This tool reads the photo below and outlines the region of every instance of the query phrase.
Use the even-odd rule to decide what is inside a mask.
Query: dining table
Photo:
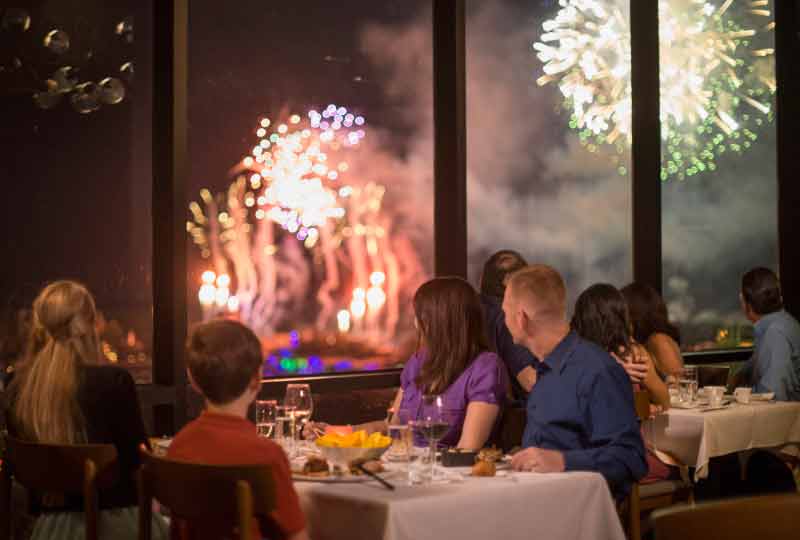
[[[471,477],[468,469],[451,471],[451,482],[409,486],[403,471],[384,475],[396,487],[393,491],[373,480],[358,482],[329,482],[295,481],[295,487],[308,522],[310,537],[315,540],[413,540],[436,539],[482,540],[500,538],[507,540],[562,539],[623,540],[625,536],[607,484],[601,475],[593,472],[543,473],[500,471],[496,477]]]
[[[699,406],[690,408],[671,408],[664,413],[657,415],[644,423],[642,432],[649,446],[666,461],[694,468],[694,481],[707,478],[709,461],[715,457],[758,449],[768,449],[795,456],[800,452],[800,402],[752,401],[746,404],[733,401],[720,408],[712,408]]]

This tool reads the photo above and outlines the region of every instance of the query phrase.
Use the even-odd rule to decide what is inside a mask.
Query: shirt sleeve
[[[585,470],[599,472],[605,477],[614,493],[619,495],[627,493],[631,484],[644,477],[647,471],[647,465],[645,452],[634,407],[631,385],[622,367],[615,364],[605,368],[579,386],[579,400],[586,416],[584,424],[588,427],[586,448],[564,452],[566,470]]]
[[[300,505],[299,498],[292,482],[290,472],[289,464],[285,454],[280,451],[280,459],[273,465],[273,475],[277,497],[277,507],[271,516],[286,537],[299,532],[306,528],[306,520]]]
[[[145,428],[143,422],[136,386],[131,374],[126,370],[117,368],[114,372],[114,381],[110,388],[112,399],[109,404],[108,414],[112,414],[114,418],[111,424],[113,443],[117,449],[120,469],[134,476],[140,464],[139,445],[144,444],[149,447]]]
[[[470,377],[466,390],[468,404],[474,401],[500,405],[504,403],[507,385],[507,377],[505,368],[496,354],[492,353],[484,353],[475,360],[476,364]]]
[[[761,393],[774,391],[776,400],[783,401],[789,400],[789,385],[792,375],[792,352],[790,343],[779,329],[770,327],[762,338],[762,342],[758,348],[758,355],[755,361],[758,366],[758,379],[754,381],[755,391]]]
[[[515,343],[503,319],[498,320],[498,326],[496,338],[496,345],[498,354],[508,369],[512,376],[516,376],[526,367],[531,366],[535,366],[536,360],[534,356],[525,348]]]

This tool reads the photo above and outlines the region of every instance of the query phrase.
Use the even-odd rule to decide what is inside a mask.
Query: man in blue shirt
[[[768,268],[756,268],[747,272],[742,278],[740,297],[744,313],[755,326],[755,348],[752,356],[737,375],[738,380],[743,379],[753,385],[753,391],[759,393],[774,392],[775,399],[783,401],[800,401],[800,325],[797,320],[784,310],[778,277]]]
[[[535,366],[538,362],[527,348],[515,344],[506,326],[504,314],[502,310],[502,302],[506,287],[506,280],[509,275],[527,265],[525,259],[518,253],[512,250],[502,250],[493,254],[484,265],[480,280],[480,293],[488,339],[492,348],[500,357],[507,367],[515,400],[524,402],[536,379]]]
[[[605,477],[615,497],[622,498],[629,491],[631,484],[644,477],[647,471],[645,452],[634,407],[631,382],[624,370],[607,352],[571,332],[566,319],[566,292],[563,280],[556,270],[544,265],[534,265],[513,274],[509,281],[503,304],[507,326],[515,342],[526,347],[541,361],[537,368],[537,382],[527,399],[527,423],[523,438],[523,450],[514,455],[512,466],[517,470],[530,470],[540,472],[557,472],[574,470],[597,471]]]

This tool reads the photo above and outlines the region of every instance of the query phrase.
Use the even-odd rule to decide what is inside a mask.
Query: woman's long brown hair
[[[426,359],[415,382],[418,388],[427,393],[438,394],[444,392],[464,371],[480,353],[489,350],[485,331],[483,314],[479,296],[469,283],[459,277],[439,277],[426,282],[417,291],[413,300],[420,341],[426,352]]]
[[[59,281],[45,287],[34,302],[32,329],[26,357],[12,383],[11,392],[14,397],[12,413],[24,437],[31,440],[48,443],[74,444],[86,441],[85,423],[77,398],[79,382],[79,369],[81,365],[97,363],[100,355],[95,324],[96,314],[94,300],[85,287],[72,281]]]

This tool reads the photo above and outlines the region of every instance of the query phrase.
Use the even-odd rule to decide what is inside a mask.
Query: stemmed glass
[[[300,421],[300,432],[302,432],[303,424],[310,419],[313,411],[313,401],[309,384],[287,384],[286,393],[284,399],[284,406],[291,411],[292,424],[291,427],[291,435],[293,444],[296,444],[298,430],[297,422]]]
[[[447,433],[450,427],[444,415],[444,401],[443,396],[429,394],[423,396],[422,416],[412,423],[416,432],[420,434],[429,444],[430,474],[431,482],[436,478],[437,470],[437,449],[438,443]]]

